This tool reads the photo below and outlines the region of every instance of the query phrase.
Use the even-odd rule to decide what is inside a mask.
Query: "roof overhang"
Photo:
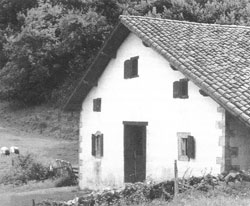
[[[121,23],[119,22],[114,29],[109,37],[105,42],[103,46],[100,50],[93,62],[87,70],[75,89],[67,101],[63,108],[64,111],[77,111],[81,110],[81,107],[82,103],[92,88],[97,85],[98,80],[101,75],[112,58],[116,58],[116,53],[118,49],[122,43],[129,34],[130,30]]]

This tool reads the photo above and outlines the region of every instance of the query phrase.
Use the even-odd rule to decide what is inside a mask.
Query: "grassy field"
[[[54,161],[56,159],[63,159],[69,161],[73,164],[78,164],[78,141],[71,141],[49,138],[37,134],[35,135],[29,134],[8,129],[0,128],[0,147],[4,146],[8,147],[13,146],[17,146],[22,154],[30,153],[34,153],[38,159],[47,163]],[[0,157],[0,173],[5,172],[11,167],[11,157]]]
[[[26,133],[21,131],[8,128],[4,128],[0,127],[0,147],[4,146],[8,147],[13,146],[19,147],[21,154],[32,153],[36,156],[37,159],[46,164],[52,163],[57,159],[62,159],[66,160],[70,162],[74,165],[78,165],[78,141],[73,141],[63,140],[56,138],[47,137],[37,134]],[[26,185],[15,187],[12,185],[0,185],[0,206],[16,206],[14,205],[22,206],[31,205],[32,199],[35,199],[36,201],[40,201],[44,199],[65,200],[69,200],[75,197],[78,192],[76,188],[69,188],[65,189],[59,188],[53,188],[55,184],[52,180],[41,182],[31,182]],[[0,156],[0,175],[6,173],[11,167],[11,163],[12,157]]]
[[[0,126],[8,127],[11,128],[15,128],[21,131],[34,134],[40,134],[54,138],[64,139],[71,140],[78,140],[79,120],[79,116],[80,112],[68,113],[70,112],[64,112],[58,108],[55,108],[50,105],[43,105],[31,107],[27,107],[8,103],[9,102],[4,102],[0,101]]]

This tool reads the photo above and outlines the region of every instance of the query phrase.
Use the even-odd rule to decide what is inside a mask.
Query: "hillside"
[[[17,130],[24,131],[30,133],[34,133],[41,134],[45,136],[70,140],[78,140],[79,122],[79,112],[70,113],[64,112],[57,108],[53,108],[52,106],[46,105],[30,107],[21,107],[16,105],[10,104],[7,102],[0,102],[0,125],[4,127],[11,128],[16,128]]]

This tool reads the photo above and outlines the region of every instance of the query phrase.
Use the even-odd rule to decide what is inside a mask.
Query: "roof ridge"
[[[122,18],[135,18],[146,19],[150,19],[160,21],[174,22],[184,24],[194,25],[201,26],[211,26],[222,27],[231,28],[236,29],[234,28],[250,29],[250,26],[239,25],[225,24],[208,23],[204,23],[194,22],[183,20],[184,21],[178,20],[169,19],[165,19],[154,17],[142,16],[126,15],[120,15],[119,17],[120,21]]]

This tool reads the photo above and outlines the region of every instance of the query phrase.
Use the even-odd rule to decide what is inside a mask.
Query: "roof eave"
[[[73,92],[67,100],[63,108],[64,111],[79,111],[81,108],[82,103],[86,97],[93,86],[97,86],[97,83],[99,78],[105,69],[111,59],[116,57],[116,53],[118,49],[130,32],[128,28],[124,26],[120,21],[115,27],[108,39],[107,39],[95,58],[93,62],[87,70],[84,75],[79,82],[77,86],[74,90]]]

